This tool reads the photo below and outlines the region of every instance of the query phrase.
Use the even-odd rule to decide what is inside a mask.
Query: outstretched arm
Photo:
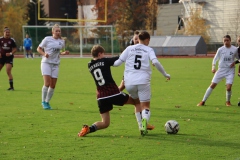
[[[153,59],[152,61],[153,65],[157,68],[159,72],[163,74],[163,76],[167,78],[169,81],[170,79],[170,75],[166,73],[166,72],[161,64],[157,59]]]
[[[119,59],[115,61],[113,65],[115,67],[119,66],[124,62]]]

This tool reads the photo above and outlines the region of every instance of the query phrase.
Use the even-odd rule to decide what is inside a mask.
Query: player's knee
[[[111,122],[103,122],[103,128],[105,128],[109,127],[110,123]]]

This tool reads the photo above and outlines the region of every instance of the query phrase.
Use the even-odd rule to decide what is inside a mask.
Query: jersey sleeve
[[[214,57],[212,63],[213,66],[215,66],[217,61],[219,60],[220,56],[221,49],[218,49],[217,52]]]
[[[157,59],[156,55],[153,49],[151,47],[149,54],[149,58],[152,62],[154,59]]]
[[[30,46],[32,46],[32,39],[30,37],[29,40]]]
[[[16,48],[17,46],[15,40],[12,38],[11,37],[12,43],[12,48]]]
[[[39,45],[39,47],[43,48],[46,47],[47,42],[47,38],[45,37]]]
[[[129,48],[128,46],[122,53],[119,58],[122,62],[126,62],[128,56],[128,52]]]
[[[117,57],[106,58],[106,62],[109,66],[113,66],[114,62],[119,59],[119,56],[115,56]]]

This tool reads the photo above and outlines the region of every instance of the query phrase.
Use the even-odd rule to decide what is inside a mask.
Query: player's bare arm
[[[69,55],[71,53],[68,51],[63,51],[65,52],[61,52],[61,55]]]
[[[13,48],[11,52],[7,53],[6,54],[7,58],[8,57],[14,54],[17,50],[17,48]]]
[[[42,48],[40,47],[38,47],[37,50],[41,55],[47,58],[49,57],[49,54],[44,52]]]

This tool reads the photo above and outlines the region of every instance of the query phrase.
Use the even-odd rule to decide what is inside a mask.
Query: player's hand
[[[10,53],[6,53],[7,58],[8,57],[12,55]]]
[[[69,55],[71,53],[69,51],[65,51],[65,55]]]
[[[235,62],[233,62],[230,66],[230,68],[233,68],[235,66]]]
[[[216,71],[216,69],[212,69],[212,73],[215,73]]]
[[[46,53],[45,52],[44,57],[48,58],[49,56],[50,55]]]

